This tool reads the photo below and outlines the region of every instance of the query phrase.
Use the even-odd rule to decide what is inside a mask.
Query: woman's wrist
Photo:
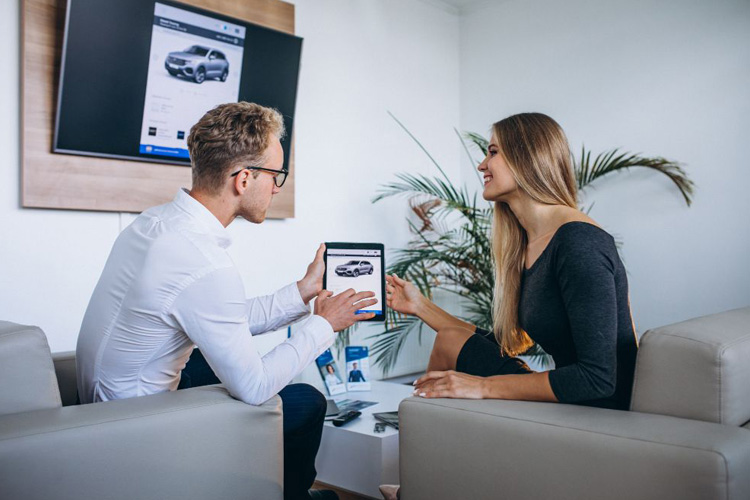
[[[481,380],[480,391],[482,399],[492,399],[492,379],[489,377],[483,377]]]
[[[417,317],[424,322],[425,316],[429,307],[431,303],[424,295],[420,295],[414,309],[413,315]]]

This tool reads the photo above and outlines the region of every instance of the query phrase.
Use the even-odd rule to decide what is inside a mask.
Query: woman
[[[494,335],[452,316],[421,295],[414,285],[396,276],[387,276],[387,305],[396,311],[417,316],[437,332],[426,374],[415,382],[415,395],[428,398],[506,399],[571,403],[628,410],[637,348],[637,340],[630,311],[626,273],[612,237],[577,208],[577,195],[568,142],[560,126],[548,116],[537,113],[517,114],[494,124],[487,156],[478,168],[484,178],[483,198],[494,203],[493,254],[495,264]],[[536,373],[515,356],[522,354],[536,342],[554,359],[555,369]],[[392,498],[396,490],[385,488],[384,495]]]

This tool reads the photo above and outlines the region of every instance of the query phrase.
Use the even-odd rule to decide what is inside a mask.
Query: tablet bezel
[[[359,243],[337,242],[325,242],[326,250],[324,254],[324,258],[325,268],[323,278],[323,289],[327,288],[328,254],[328,249],[334,249],[373,250],[380,250],[382,259],[381,276],[381,288],[382,314],[374,316],[373,318],[361,321],[366,322],[377,322],[384,321],[387,313],[385,280],[386,268],[384,245],[381,243]]]

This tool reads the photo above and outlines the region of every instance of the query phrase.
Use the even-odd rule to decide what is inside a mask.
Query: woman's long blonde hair
[[[560,205],[577,208],[577,192],[569,146],[563,130],[552,118],[540,113],[524,113],[511,116],[494,124],[492,128],[494,138],[520,190],[537,202],[550,205]],[[522,271],[525,265],[525,251],[528,240],[528,235],[508,205],[503,202],[495,202],[492,241],[495,270],[495,292],[493,302],[494,332],[504,354],[515,356],[524,352],[534,344],[519,324],[518,313]]]

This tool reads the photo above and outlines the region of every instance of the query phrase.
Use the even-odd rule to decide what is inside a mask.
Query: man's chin
[[[263,214],[252,213],[248,214],[241,214],[240,217],[241,217],[247,221],[255,224],[259,224],[265,221],[266,217],[266,212],[261,213]]]

